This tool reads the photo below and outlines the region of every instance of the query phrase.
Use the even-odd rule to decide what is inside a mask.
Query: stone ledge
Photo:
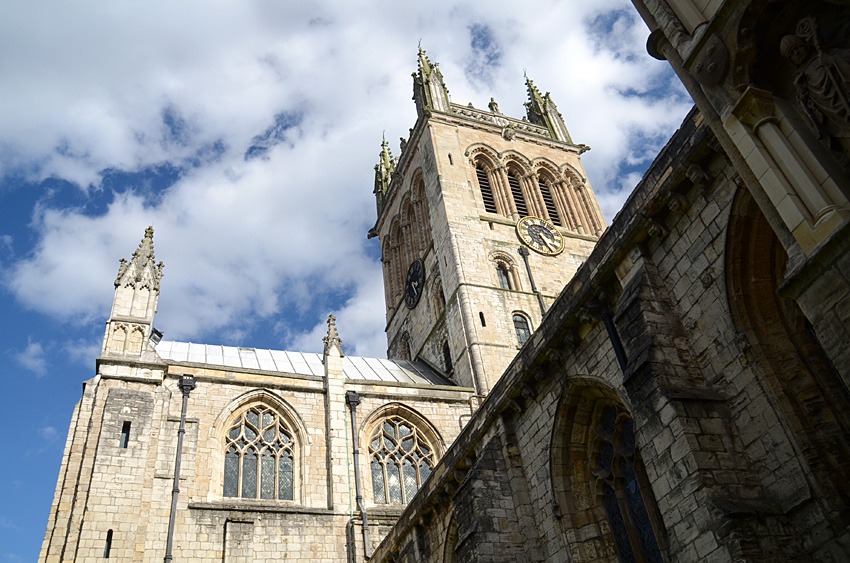
[[[192,510],[225,511],[248,512],[279,513],[289,513],[334,516],[339,515],[332,510],[308,507],[299,505],[285,501],[250,501],[245,499],[236,501],[190,502],[187,507]]]

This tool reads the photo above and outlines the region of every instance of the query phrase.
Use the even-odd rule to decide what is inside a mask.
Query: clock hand
[[[541,241],[548,247],[550,251],[554,251],[556,247],[549,241],[546,237],[540,236]]]

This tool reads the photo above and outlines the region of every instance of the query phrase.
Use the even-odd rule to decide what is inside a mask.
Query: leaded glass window
[[[593,473],[600,483],[602,500],[619,557],[621,562],[663,563],[663,560],[647,505],[655,506],[650,493],[646,498],[640,483],[639,474],[642,470],[635,447],[634,424],[631,418],[612,405],[604,406],[596,423],[595,463]]]
[[[497,263],[496,270],[499,286],[503,289],[513,289],[511,285],[510,277],[507,266],[501,263]]]
[[[518,313],[513,315],[513,321],[518,343],[522,346],[529,338],[531,333],[528,319],[523,315]]]
[[[265,406],[256,406],[244,411],[227,433],[225,445],[223,496],[228,497],[257,498],[272,500],[293,500],[294,464],[294,446],[293,434],[283,419],[277,412]]]
[[[423,482],[428,478],[435,464],[435,456],[433,447],[417,428],[399,416],[393,416],[384,420],[372,434],[369,445],[374,501],[378,504],[407,504],[414,496]]]

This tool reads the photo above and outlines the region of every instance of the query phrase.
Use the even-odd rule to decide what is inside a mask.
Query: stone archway
[[[850,397],[834,368],[822,350],[811,326],[795,302],[778,294],[778,289],[784,278],[788,256],[763,214],[747,190],[740,188],[732,205],[726,246],[726,281],[731,315],[738,337],[758,376],[762,377],[798,446],[813,472],[815,480],[821,489],[818,494],[828,506],[827,510],[835,526],[842,529],[847,525],[846,517],[840,514],[850,503]]]

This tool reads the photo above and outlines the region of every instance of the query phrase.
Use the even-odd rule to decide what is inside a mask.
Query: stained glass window
[[[272,500],[293,500],[294,480],[293,462],[294,456],[294,447],[293,434],[283,419],[276,412],[265,406],[255,406],[243,412],[227,433],[225,440],[225,454],[223,488],[223,496],[228,497],[257,498]]]
[[[372,435],[369,445],[374,501],[379,504],[391,503],[396,504],[405,504],[410,501],[430,474],[435,463],[432,447],[419,430],[401,417],[395,416],[385,419]]]
[[[596,426],[595,457],[596,461],[593,473],[600,482],[603,493],[603,502],[617,551],[621,562],[633,562],[639,560],[648,563],[661,563],[663,560],[646,502],[654,502],[651,497],[645,498],[639,482],[637,471],[642,471],[635,447],[634,426],[633,420],[610,404],[602,409]]]

